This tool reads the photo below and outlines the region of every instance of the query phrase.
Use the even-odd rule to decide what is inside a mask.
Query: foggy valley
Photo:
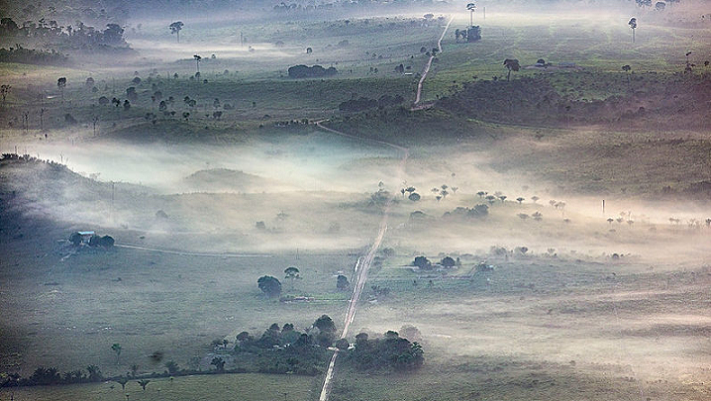
[[[62,0],[51,4],[2,0],[0,10],[0,400],[540,400],[711,400],[711,65],[711,2],[704,0],[501,1],[345,0],[284,1]]]

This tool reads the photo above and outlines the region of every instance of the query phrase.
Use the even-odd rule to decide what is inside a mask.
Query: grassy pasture
[[[474,21],[482,30],[482,40],[472,44],[455,42],[454,29],[463,29],[468,23],[468,18],[458,17],[454,20],[443,42],[444,51],[431,78],[425,82],[423,100],[431,100],[445,95],[452,90],[452,86],[472,80],[475,75],[480,79],[490,79],[494,76],[506,78],[506,70],[502,63],[505,58],[516,58],[520,60],[522,71],[514,74],[526,75],[536,73],[523,67],[533,65],[540,57],[553,64],[564,62],[574,63],[580,67],[598,72],[621,72],[622,65],[629,64],[634,71],[654,71],[660,73],[682,72],[685,64],[684,52],[691,51],[699,67],[709,58],[708,49],[702,44],[711,40],[709,30],[700,28],[688,29],[670,27],[655,23],[638,29],[636,43],[632,43],[631,33],[625,18],[618,16],[601,16],[592,18],[583,14],[578,17],[549,14],[528,16],[488,13],[486,20]],[[575,75],[565,71],[557,71],[552,74],[566,76]]]
[[[411,323],[424,333],[427,365],[412,376],[374,375],[340,369],[331,400],[602,399],[704,400],[708,398],[708,269],[704,267],[708,230],[657,224],[676,214],[706,216],[708,207],[687,203],[640,205],[635,197],[656,197],[665,185],[679,191],[707,178],[709,145],[704,132],[637,132],[595,129],[550,129],[490,123],[454,115],[438,108],[416,112],[385,110],[344,117],[337,112],[338,103],[352,98],[399,94],[412,101],[416,79],[392,71],[401,62],[418,73],[427,58],[418,49],[433,47],[444,23],[416,27],[404,20],[350,20],[243,26],[219,25],[181,34],[182,46],[162,44],[141,49],[166,60],[134,66],[63,68],[4,65],[0,75],[14,87],[0,114],[3,151],[17,143],[55,155],[71,140],[86,152],[71,153],[73,168],[86,173],[102,173],[102,183],[84,178],[62,179],[36,171],[2,171],[3,207],[27,213],[22,218],[2,212],[0,288],[0,368],[30,374],[40,364],[67,370],[98,364],[106,375],[124,373],[136,362],[141,373],[163,370],[168,359],[188,368],[209,351],[209,342],[247,330],[257,335],[270,324],[292,322],[302,329],[326,312],[341,326],[349,295],[335,290],[335,273],[350,273],[356,258],[377,230],[379,210],[366,204],[379,181],[396,192],[405,180],[424,196],[418,204],[404,200],[393,207],[385,243],[401,253],[373,271],[367,284],[392,288],[392,296],[362,304],[353,327],[379,333]],[[546,72],[556,90],[575,100],[604,99],[631,91],[621,65],[631,64],[633,89],[639,72],[658,72],[660,81],[683,68],[683,52],[690,49],[699,65],[710,31],[643,24],[633,46],[626,18],[491,14],[481,25],[483,40],[474,44],[454,43],[454,29],[468,25],[468,14],[457,15],[444,41],[444,51],[425,83],[425,102],[452,94],[465,82],[505,76],[502,59],[516,56],[525,67],[541,57],[552,63],[574,62],[585,70]],[[226,375],[155,380],[143,393],[134,381],[127,386],[132,399],[251,399],[316,399],[321,378],[256,375]],[[109,253],[82,253],[66,258],[58,241],[87,225],[115,236],[119,244],[195,252],[247,252],[253,256],[234,258],[119,248]],[[332,118],[329,126],[361,136],[400,140],[412,148],[404,177],[396,177],[394,152],[317,132],[313,126],[272,127],[275,120]],[[124,392],[107,384],[20,389],[15,399],[124,399]],[[255,177],[248,190],[224,191],[191,187],[181,179],[216,167],[245,172]],[[314,302],[289,304],[263,298],[255,282],[264,273],[282,278],[285,266],[298,265],[304,280],[283,283],[285,294],[314,296]],[[453,272],[420,275],[403,268],[419,253],[438,261],[441,251],[461,254],[465,267]],[[443,219],[443,213],[481,203],[477,190],[504,191],[509,201],[494,203],[486,220]],[[285,77],[289,64],[334,64],[341,73],[332,79],[294,80]],[[154,82],[165,98],[174,95],[176,116],[153,124],[143,116],[159,112],[151,97]],[[635,224],[608,224],[597,208],[602,194],[619,210],[635,210]],[[124,98],[128,86],[136,86],[140,99],[129,109],[95,106],[99,96]],[[487,254],[490,246],[530,246],[532,256],[504,259]],[[172,39],[165,26],[149,26],[136,40]],[[211,118],[214,98],[237,107],[217,121]],[[428,189],[444,183],[461,189],[440,202]],[[202,83],[186,79],[195,72],[192,53],[203,54]],[[30,111],[30,130],[5,126]],[[495,271],[482,274],[471,271],[482,259],[498,265]],[[543,222],[523,221],[516,214],[543,212]],[[255,51],[236,47],[240,31],[244,31]],[[62,100],[55,81],[60,75],[70,79]],[[120,181],[113,212],[108,180]],[[546,205],[549,198],[569,201],[565,211]],[[48,139],[40,135],[38,113],[43,107]],[[110,348],[116,341],[124,347],[119,364]],[[90,74],[97,82],[97,94],[82,85]],[[63,123],[66,112],[80,120],[77,127]],[[97,138],[93,138],[91,117],[100,116]],[[166,353],[160,364],[148,358],[155,350]],[[196,109],[183,104],[184,95],[198,100]],[[426,213],[422,222],[409,219],[415,210]],[[627,255],[624,261],[611,261],[612,251]],[[156,210],[168,212],[168,222],[155,217]],[[521,206],[512,201],[518,194],[529,199]],[[153,66],[163,78],[147,78]],[[143,82],[130,83],[136,68]],[[190,122],[181,121],[182,111],[191,112]],[[255,222],[264,220],[267,230],[257,230]],[[540,204],[531,204],[531,195],[541,195]],[[541,73],[524,69],[515,76]],[[156,140],[176,146],[149,145]]]
[[[234,400],[236,395],[243,399],[262,401],[282,400],[285,396],[295,400],[314,400],[313,394],[318,391],[319,380],[311,377],[256,374],[221,375],[178,377],[173,380],[165,379],[153,379],[144,392],[135,381],[127,383],[125,392],[118,383],[111,382],[107,383],[25,388],[17,389],[14,394],[15,400],[58,401],[81,400],[94,401],[113,400],[120,401],[128,399],[149,401],[156,400],[184,400],[188,393],[193,400]],[[3,397],[9,397],[10,390],[3,389],[0,393]]]
[[[497,266],[493,272],[470,272],[475,261],[463,256],[463,267],[449,274],[409,272],[402,267],[405,258],[386,260],[383,269],[370,276],[369,284],[390,287],[393,295],[371,302],[364,302],[353,326],[375,334],[397,328],[392,322],[414,325],[421,330],[427,357],[426,367],[411,377],[379,376],[356,373],[341,375],[334,388],[334,399],[343,400],[404,398],[409,399],[558,399],[572,396],[576,399],[632,399],[640,394],[653,399],[676,400],[682,393],[685,399],[698,400],[708,396],[708,388],[702,385],[708,374],[699,353],[705,354],[707,345],[702,333],[708,330],[708,304],[701,295],[710,277],[707,268],[685,271],[653,271],[634,262],[596,263],[536,256],[507,261],[489,256],[489,261]]]
[[[346,295],[336,290],[334,273],[338,271],[350,272],[356,258],[343,255],[311,254],[302,250],[297,261],[296,255],[262,255],[240,258],[177,255],[121,248],[109,253],[80,253],[64,260],[52,245],[46,246],[41,256],[25,255],[26,243],[20,240],[9,241],[6,237],[3,242],[4,260],[11,261],[2,278],[3,334],[7,359],[3,358],[3,367],[28,375],[38,366],[54,366],[63,371],[97,364],[106,375],[124,374],[135,363],[143,373],[162,372],[165,368],[148,357],[157,350],[165,354],[165,361],[174,360],[183,367],[191,366],[208,351],[210,342],[219,337],[232,341],[238,332],[246,330],[258,335],[269,324],[293,322],[298,328],[308,327],[319,315],[328,314],[340,325],[345,311]],[[282,280],[284,268],[291,265],[299,266],[303,278],[293,286],[283,280],[284,294],[314,296],[315,302],[286,304],[264,298],[256,284],[257,278],[268,273]],[[30,242],[54,243],[62,230],[56,229],[42,239],[34,238]],[[110,348],[113,343],[122,343],[123,349],[119,363]]]

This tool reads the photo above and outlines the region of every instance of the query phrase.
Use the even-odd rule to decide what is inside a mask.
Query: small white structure
[[[90,240],[95,234],[95,232],[93,231],[79,231],[78,234],[80,235],[82,244],[83,243],[88,244]]]

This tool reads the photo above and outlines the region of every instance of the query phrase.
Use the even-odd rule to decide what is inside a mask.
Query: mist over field
[[[190,399],[307,400],[710,400],[711,268],[711,3],[704,0],[636,1],[271,1],[63,0],[53,3],[4,0],[0,8],[0,400],[175,400]]]

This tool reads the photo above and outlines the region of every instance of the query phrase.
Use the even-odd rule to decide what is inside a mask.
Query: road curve
[[[413,106],[415,106],[419,103],[421,99],[421,95],[423,84],[430,69],[435,55],[431,55],[423,70],[422,75],[418,84],[416,96]],[[450,17],[437,43],[438,52],[441,53],[442,49],[441,43],[452,21],[453,21],[453,17]]]

